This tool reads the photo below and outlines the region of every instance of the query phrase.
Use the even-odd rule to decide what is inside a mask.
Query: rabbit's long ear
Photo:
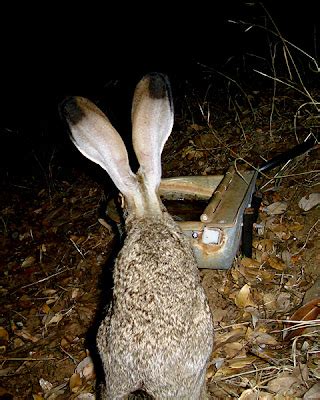
[[[170,85],[166,76],[158,73],[152,73],[143,77],[136,87],[133,100],[132,113],[133,146],[140,165],[140,169],[149,192],[151,192],[157,189],[161,179],[161,155],[164,145],[172,130],[174,117],[173,104]]]
[[[61,114],[65,117],[69,125],[72,139],[75,145],[82,154],[105,169],[119,190],[126,196],[132,195],[137,189],[138,185],[136,177],[131,170],[129,165],[128,156],[124,143],[118,133],[107,118],[98,107],[97,107],[90,101],[81,97],[73,97],[66,100],[62,105],[60,109]]]

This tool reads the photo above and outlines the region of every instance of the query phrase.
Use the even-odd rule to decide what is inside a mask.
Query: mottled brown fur
[[[161,74],[148,74],[136,86],[132,107],[133,145],[140,167],[137,175],[131,171],[124,143],[107,118],[93,103],[83,98],[72,99],[65,103],[62,113],[69,123],[74,143],[83,154],[106,170],[124,197],[127,235],[123,246],[115,262],[113,300],[97,334],[97,345],[103,364],[105,376],[105,384],[100,399],[123,399],[138,388],[144,390],[156,399],[195,399],[206,399],[205,375],[213,344],[213,327],[209,307],[200,280],[197,264],[189,242],[161,202],[158,192],[161,176],[161,152],[173,126],[173,105],[168,78]]]
[[[97,339],[98,348],[103,361],[108,388],[106,398],[116,399],[137,389],[142,388],[157,399],[195,399],[204,398],[205,373],[212,346],[212,325],[210,311],[200,282],[198,269],[191,249],[187,239],[169,215],[165,211],[162,217],[131,220],[127,238],[117,258],[114,273],[114,294],[113,305],[109,315],[100,327]]]

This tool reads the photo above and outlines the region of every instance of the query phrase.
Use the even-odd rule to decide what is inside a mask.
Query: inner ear
[[[161,74],[148,74],[138,84],[135,90],[132,108],[132,120],[133,144],[136,155],[140,165],[140,172],[145,178],[146,183],[150,191],[157,189],[161,179],[161,155],[164,145],[172,130],[174,117],[171,90],[169,82],[166,76]]]
[[[118,189],[127,196],[133,197],[139,187],[136,178],[129,165],[128,154],[124,142],[105,114],[93,103],[87,99],[80,97],[71,98],[64,105],[64,115],[69,124],[73,141],[78,150],[87,158],[101,166],[108,174]]]

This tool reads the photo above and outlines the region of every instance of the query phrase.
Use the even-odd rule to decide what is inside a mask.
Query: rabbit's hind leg
[[[101,385],[103,387],[101,391],[100,400],[123,400],[127,399],[129,394],[141,388],[141,385],[136,379],[131,372],[123,365],[114,360],[109,364],[107,355],[103,354],[101,358],[104,366],[105,380],[105,384]]]
[[[182,380],[178,378],[174,380],[170,380],[162,379],[161,384],[153,385],[150,387],[150,391],[156,400],[208,400],[207,389],[205,379],[205,371],[201,371],[197,376],[192,378],[190,377],[182,379]]]

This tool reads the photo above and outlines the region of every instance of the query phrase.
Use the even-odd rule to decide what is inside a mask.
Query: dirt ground
[[[110,183],[97,178],[97,168],[89,171],[86,163],[62,171],[58,153],[45,182],[27,170],[17,173],[6,171],[1,189],[0,210],[1,219],[0,276],[0,399],[92,399],[101,374],[94,344],[102,306],[110,299],[110,278],[113,260],[119,248],[116,231],[103,212],[106,200],[115,192]],[[308,152],[295,158],[282,169],[278,167],[262,175],[256,183],[262,194],[262,203],[254,230],[252,259],[238,254],[230,270],[200,269],[200,275],[209,300],[215,327],[215,345],[207,375],[207,385],[211,399],[311,399],[312,393],[320,392],[319,324],[320,280],[320,265],[319,236],[320,230],[319,145],[315,144]],[[298,108],[302,101],[294,91],[286,90],[274,97],[271,91],[250,93],[250,108],[247,101],[228,109],[227,102],[212,101],[201,106],[211,108],[210,119],[204,116],[194,97],[192,110],[181,100],[178,105],[174,129],[163,151],[163,176],[224,174],[230,165],[252,168],[296,145],[310,134],[319,135],[319,124],[311,106],[300,113],[296,131],[293,122]],[[298,325],[290,324],[293,319]]]

